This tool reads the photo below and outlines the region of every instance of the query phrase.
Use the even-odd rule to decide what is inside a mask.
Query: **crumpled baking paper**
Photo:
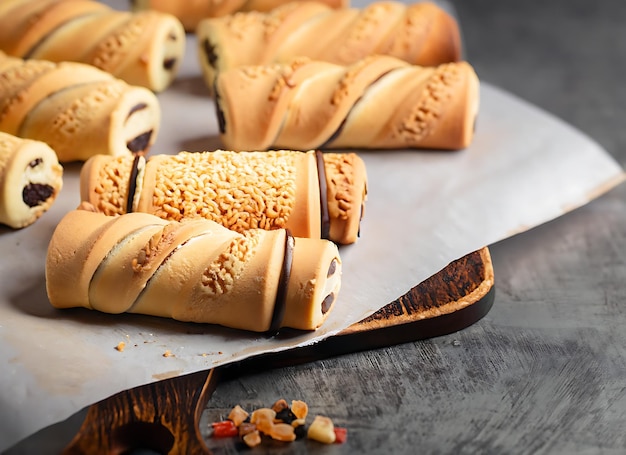
[[[101,314],[84,309],[54,310],[46,298],[44,270],[47,244],[60,217],[78,205],[78,163],[65,166],[65,187],[51,210],[32,226],[16,231],[0,227],[0,418],[0,451],[44,427],[62,420],[79,410],[117,392],[159,380],[211,368],[251,356],[313,343],[336,333],[381,308],[460,257],[552,219],[586,203],[624,181],[624,172],[616,162],[588,137],[549,114],[483,81],[481,87],[481,105],[474,142],[468,149],[456,152],[409,151],[359,152],[368,167],[369,195],[358,243],[340,248],[345,272],[338,303],[324,326],[317,331],[285,340],[211,326],[180,323],[155,317]],[[195,43],[190,41],[183,73],[173,87],[159,95],[164,112],[163,129],[152,154],[219,149],[213,102],[209,99],[194,56]],[[127,348],[121,353],[114,348],[123,340]],[[168,350],[173,356],[162,356]]]

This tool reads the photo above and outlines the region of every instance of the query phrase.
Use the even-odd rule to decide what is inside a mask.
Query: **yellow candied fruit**
[[[309,428],[307,434],[308,438],[322,443],[331,444],[335,442],[336,436],[334,430],[334,425],[331,419],[327,417],[323,416],[317,415],[314,419]]]
[[[244,435],[242,439],[245,442],[248,447],[253,447],[258,446],[261,442],[261,438],[260,434],[258,430],[256,430],[251,432]]]
[[[236,405],[230,412],[227,418],[232,421],[238,427],[249,417],[249,413],[244,410],[240,405]]]

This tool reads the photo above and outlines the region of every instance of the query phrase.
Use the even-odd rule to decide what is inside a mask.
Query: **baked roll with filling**
[[[245,65],[261,65],[286,62],[301,56],[342,65],[348,65],[374,54],[390,55],[415,65],[433,66],[461,59],[461,43],[459,27],[455,19],[442,8],[431,2],[423,2],[408,4],[392,1],[378,1],[361,8],[332,9],[328,6],[317,2],[302,2],[288,3],[269,12],[243,12],[224,17],[203,19],[197,27],[198,56],[206,83],[211,91],[217,73],[235,67]]]
[[[250,229],[289,229],[294,237],[325,238],[340,244],[349,244],[357,240],[367,192],[367,179],[365,165],[362,159],[354,153],[332,153],[287,151],[237,152],[219,150],[212,152],[184,152],[174,155],[155,155],[148,158],[97,156],[91,158],[83,165],[80,176],[81,200],[88,202],[100,212],[110,215],[137,212],[149,213],[168,220],[203,218],[212,220],[240,233]]]
[[[28,59],[40,59],[58,62],[65,61],[74,61],[93,65],[132,85],[142,86],[158,92],[169,86],[178,72],[185,50],[185,30],[176,16],[155,11],[130,12],[116,10],[96,0],[4,0],[0,6],[0,50],[12,56]]]
[[[23,59],[12,57],[0,52],[0,131],[20,137],[46,142],[57,154],[60,162],[82,161],[96,154],[129,155],[146,153],[156,139],[160,125],[161,112],[159,103],[154,93],[144,87],[132,86],[108,73],[89,65],[72,62],[53,63],[45,60]]]
[[[89,206],[70,212],[60,221],[50,241],[46,262],[46,286],[50,303],[57,308],[83,307],[108,313],[136,313],[164,317],[189,322],[217,324],[232,328],[258,332],[274,332],[283,327],[305,330],[315,330],[324,322],[335,304],[341,282],[341,262],[337,246],[327,240],[294,238],[284,229],[269,231],[255,228],[240,234],[209,220],[167,221],[150,214],[132,213],[113,217],[88,210]]]
[[[16,229],[25,227],[30,225],[38,219],[51,207],[63,186],[63,168],[59,163],[55,153],[45,142],[24,139],[0,132],[0,223]]]
[[[412,65],[393,57],[379,55],[368,57],[352,65],[344,66],[307,59],[297,59],[288,64],[237,67],[220,73],[215,81],[216,101],[221,138],[225,147],[234,150],[281,148],[304,150],[312,148],[333,149],[358,148],[389,149],[404,149],[408,148],[457,150],[467,147],[471,142],[479,106],[479,80],[472,66],[465,62],[454,62],[432,67]]]
[[[230,0],[226,1],[218,0],[130,0],[133,11],[140,11],[151,9],[167,13],[172,14],[178,18],[188,32],[194,32],[200,20],[205,18],[226,16],[237,12],[254,11],[267,12],[286,3],[299,0]],[[350,1],[346,0],[315,0],[334,8],[340,8],[347,7]]]

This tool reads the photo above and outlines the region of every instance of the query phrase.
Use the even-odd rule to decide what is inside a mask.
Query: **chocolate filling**
[[[37,158],[33,160],[27,165],[31,168],[34,168],[43,163],[43,159],[41,158]]]
[[[135,155],[132,165],[129,179],[128,188],[128,192],[126,204],[126,213],[131,213],[133,210],[133,202],[137,186],[138,166],[141,155]]]
[[[41,204],[50,198],[54,193],[54,189],[52,186],[45,184],[33,183],[29,183],[23,188],[22,195],[23,202],[28,206],[32,208]]]
[[[129,113],[127,114],[126,121],[136,112],[140,111],[148,107],[146,103],[138,103],[130,109]]]
[[[172,58],[168,58],[163,61],[163,68],[168,71],[171,71],[174,67],[176,65],[177,59],[173,57]]]
[[[83,18],[93,14],[88,12],[82,14],[67,18],[63,21],[59,23],[48,33],[43,36],[30,48],[25,52],[23,52],[22,57],[24,59],[30,59],[41,46],[58,30],[66,26],[69,22],[79,20]]]
[[[335,274],[335,273],[337,269],[337,260],[335,259],[334,258],[331,262],[331,263],[327,272],[327,278],[328,278]]]
[[[215,68],[217,60],[217,55],[215,45],[212,44],[208,38],[203,41],[203,47],[204,53],[209,64],[211,67]]]
[[[336,293],[332,292],[330,294],[326,296],[322,303],[322,308],[321,306],[322,314],[323,314],[327,313],[331,308],[335,300],[335,294]]]
[[[332,292],[326,296],[322,302],[321,309],[323,315],[328,312],[332,306],[334,302],[336,297],[334,292]],[[327,278],[329,278],[336,273],[337,269],[337,260],[333,259],[330,264],[327,273]]]
[[[320,149],[328,148],[331,143],[337,139],[343,130],[350,112],[348,112],[348,113],[341,122],[337,129],[333,132],[333,133],[324,143],[319,146]]]
[[[146,281],[144,286],[130,306],[127,308],[126,312],[130,311],[140,300],[144,294],[151,286],[152,279],[155,278],[160,270],[173,255],[181,248],[185,246],[190,242],[207,234],[197,234],[183,241],[170,250],[160,263],[152,266],[149,271],[150,275]],[[132,232],[128,233],[126,237],[120,240],[107,254],[104,259],[99,265],[98,268],[92,277],[92,282],[99,268],[104,266],[109,254],[120,244],[125,241],[126,238],[150,226],[145,226]]]
[[[221,103],[219,93],[217,89],[217,84],[214,83],[214,89],[213,89],[215,100],[215,106],[219,129],[220,134],[226,134],[226,121],[224,113],[221,107]]]
[[[293,252],[295,245],[295,239],[291,236],[290,232],[286,230],[284,257],[281,270],[271,323],[267,333],[270,335],[275,335],[281,327],[284,316],[286,311],[288,286],[290,278],[293,260]]]
[[[367,89],[364,90],[362,95],[357,98],[348,112],[338,127],[328,139],[324,143],[319,146],[320,149],[324,149],[329,147],[339,136],[342,132],[346,124],[348,118],[352,110],[356,105],[363,97],[363,95]],[[368,88],[373,85],[385,76],[395,70],[392,69],[381,74],[373,81],[370,84]]]
[[[140,154],[146,151],[150,142],[151,137],[153,132],[152,130],[141,134],[133,139],[127,143],[127,148],[134,154]]]
[[[325,168],[325,163],[323,157],[323,153],[319,150],[315,151],[318,176],[318,180],[320,192],[321,237],[323,239],[329,239],[330,235],[330,224],[331,224],[328,206],[327,184]]]

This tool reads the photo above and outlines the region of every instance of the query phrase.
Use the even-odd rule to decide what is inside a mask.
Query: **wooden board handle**
[[[164,454],[200,454],[209,452],[200,433],[199,422],[203,411],[218,382],[218,369],[212,369],[150,384],[119,393],[90,407],[80,429],[63,453],[69,455],[125,454],[139,448],[148,449]]]

